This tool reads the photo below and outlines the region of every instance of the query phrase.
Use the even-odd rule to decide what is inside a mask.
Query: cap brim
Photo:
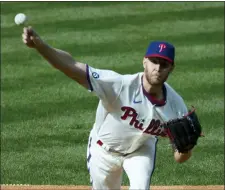
[[[170,62],[171,63],[175,62],[169,58],[168,57],[157,54],[152,54],[150,55],[146,55],[145,58],[156,57],[162,58]]]

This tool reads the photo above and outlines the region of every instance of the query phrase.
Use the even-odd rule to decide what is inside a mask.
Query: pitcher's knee
[[[130,190],[149,190],[149,185],[150,187],[149,181],[150,181],[149,177],[145,177],[140,180],[138,180],[130,182]]]

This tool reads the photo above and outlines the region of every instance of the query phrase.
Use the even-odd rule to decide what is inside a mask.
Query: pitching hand
[[[22,40],[24,43],[25,44],[29,47],[32,48],[36,48],[40,47],[43,43],[43,42],[39,36],[32,28],[33,27],[28,26],[30,27],[24,27],[22,35]]]

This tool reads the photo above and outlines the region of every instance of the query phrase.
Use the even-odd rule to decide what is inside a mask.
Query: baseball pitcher
[[[130,189],[149,189],[152,174],[154,170],[156,155],[156,148],[158,137],[166,137],[170,140],[174,153],[174,158],[177,162],[181,163],[189,159],[193,148],[196,144],[201,132],[201,127],[194,109],[189,111],[180,95],[166,82],[167,78],[174,68],[175,49],[173,45],[167,42],[159,41],[151,42],[143,58],[143,71],[135,74],[122,75],[113,71],[94,68],[87,64],[81,63],[75,60],[69,53],[52,47],[42,40],[38,34],[30,27],[25,27],[22,36],[22,40],[28,47],[33,48],[53,66],[61,71],[91,92],[95,94],[99,99],[99,103],[97,108],[95,121],[88,140],[87,157],[87,163],[93,190],[105,190],[120,189],[122,181],[122,174],[125,170],[130,182]]]

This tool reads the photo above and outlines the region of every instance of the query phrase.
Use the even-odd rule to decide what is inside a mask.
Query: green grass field
[[[224,185],[224,69],[224,2],[218,2],[18,2],[6,2],[1,4],[1,96],[1,184],[60,184],[89,185],[89,176],[86,166],[86,148],[88,136],[94,120],[98,99],[63,74],[53,68],[33,50],[26,47],[21,41],[22,27],[14,25],[14,17],[19,11],[29,15],[29,22],[42,37],[52,46],[68,51],[78,60],[94,67],[105,69],[112,69],[120,73],[134,73],[142,70],[142,60],[149,42],[153,40],[166,40],[176,45],[176,68],[168,81],[183,97],[188,107],[195,105],[204,130],[205,137],[200,139],[191,159],[183,164],[176,164],[172,156],[172,152],[167,139],[160,139],[158,146],[156,168],[152,180],[152,185]],[[123,185],[129,185],[125,175]]]

